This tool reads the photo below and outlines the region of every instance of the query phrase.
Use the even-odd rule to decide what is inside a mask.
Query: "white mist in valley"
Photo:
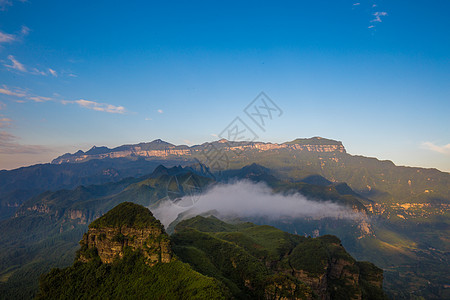
[[[239,181],[229,184],[218,184],[213,186],[202,194],[197,196],[196,201],[191,207],[184,207],[174,204],[171,200],[164,201],[156,208],[151,209],[156,217],[163,223],[166,228],[172,222],[181,214],[186,218],[205,213],[212,212],[218,216],[247,217],[265,217],[273,219],[288,218],[312,218],[317,219],[324,218],[355,219],[362,218],[360,214],[348,208],[329,201],[323,202],[309,200],[303,195],[296,193],[286,195],[275,193],[266,185],[262,183],[255,183],[248,181]],[[181,199],[181,202],[188,202],[192,199]]]

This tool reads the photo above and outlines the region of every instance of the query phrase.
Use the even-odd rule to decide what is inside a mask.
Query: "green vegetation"
[[[318,239],[309,239],[304,242],[298,245],[294,248],[292,252],[292,256],[290,259],[290,263],[293,268],[299,270],[303,270],[315,275],[319,275],[323,273],[326,269],[328,265],[328,261],[329,257],[327,252],[326,245]]]
[[[63,269],[53,269],[47,274],[41,277],[40,289],[36,299],[224,299],[228,298],[227,289],[218,281],[193,271],[189,265],[178,261],[167,263],[159,263],[152,267],[145,264],[144,258],[138,251],[128,251],[123,258],[111,264],[102,264],[99,259],[85,263],[77,262],[71,267]]]
[[[284,144],[291,145],[295,144],[302,145],[341,145],[342,147],[342,142],[324,138],[318,137],[314,137],[312,138],[299,138],[289,142],[285,142]]]
[[[175,233],[171,237],[175,254],[182,260],[189,263],[198,272],[222,281],[236,298],[264,298],[269,294],[275,298],[285,296],[303,298],[328,295],[337,296],[333,299],[345,299],[362,294],[364,299],[374,299],[371,294],[365,292],[364,288],[378,295],[385,297],[381,288],[382,276],[382,271],[371,263],[369,267],[365,265],[364,273],[360,273],[359,266],[340,244],[340,240],[333,236],[325,236],[313,239],[290,234],[270,226],[260,226],[249,223],[228,224],[214,217],[206,218],[199,216],[180,222],[175,228]],[[363,279],[367,287],[360,286],[357,282],[352,282],[342,275],[334,275],[328,279],[326,291],[320,290],[310,284],[319,278],[326,277],[340,268],[334,265],[338,262],[343,262],[348,273]],[[306,278],[286,275],[286,274],[306,274]],[[378,278],[373,274],[381,274]]]
[[[230,161],[230,169],[216,175],[217,180],[225,182],[231,178],[244,178],[255,181],[264,181],[278,193],[298,192],[316,201],[330,201],[357,208],[368,213],[367,221],[373,230],[374,236],[370,234],[360,238],[359,221],[322,219],[274,220],[269,219],[247,220],[260,224],[268,224],[289,232],[302,235],[327,234],[337,235],[351,255],[359,260],[368,260],[385,269],[385,290],[392,296],[398,298],[408,298],[410,293],[427,298],[445,298],[449,291],[443,287],[450,281],[448,254],[450,250],[449,174],[430,169],[396,167],[392,162],[337,153],[278,150],[274,151],[246,151]],[[71,264],[77,248],[77,243],[88,228],[87,224],[122,202],[127,201],[153,207],[165,199],[170,179],[175,173],[181,179],[192,177],[200,191],[215,180],[210,177],[206,177],[192,169],[178,167],[172,168],[159,167],[156,173],[140,178],[123,178],[127,176],[144,175],[157,161],[120,160],[94,160],[81,164],[43,165],[0,173],[0,205],[10,205],[15,198],[24,205],[16,209],[8,208],[7,215],[15,212],[17,216],[0,222],[0,298],[31,298],[36,293],[38,276],[54,267],[64,267]],[[280,247],[264,243],[266,238],[248,225],[201,224],[205,220],[198,219],[200,232],[207,232],[215,238],[236,244],[258,260],[277,260],[293,242],[285,237],[280,238]],[[79,184],[87,184],[93,182],[103,184],[82,186],[71,190],[56,190],[62,187],[72,188]],[[41,188],[54,190],[37,195]],[[177,162],[170,159],[163,163],[170,165]],[[194,247],[188,250],[195,254],[198,249]],[[118,168],[109,169],[112,163]],[[289,264],[287,260],[281,260],[283,264]],[[120,174],[112,176],[114,170]],[[296,236],[299,241],[305,238]]]
[[[53,269],[47,274],[41,276],[37,299],[229,299],[278,299],[284,297],[291,299],[308,299],[332,297],[334,299],[344,299],[362,296],[362,299],[384,299],[384,294],[381,288],[382,278],[382,271],[369,262],[357,263],[342,247],[338,238],[329,236],[313,239],[292,235],[270,226],[260,226],[249,223],[228,224],[214,217],[197,217],[183,221],[176,226],[176,233],[170,238],[176,258],[166,262],[149,265],[143,251],[145,247],[138,248],[124,247],[123,257],[116,256],[112,263],[102,263],[103,259],[99,255],[96,247],[104,248],[108,244],[89,246],[82,241],[75,263],[70,267],[62,269]],[[107,230],[117,225],[117,220],[128,220],[133,211],[134,216],[144,215],[144,207],[129,203],[122,203],[101,218],[110,221],[108,228],[104,222],[97,222]],[[312,265],[324,265],[321,269],[315,269]],[[143,219],[133,218],[138,225]],[[360,278],[362,283],[349,279]],[[136,223],[125,223],[132,227]],[[125,213],[122,218],[120,212]],[[343,272],[339,265],[343,265]]]
[[[135,204],[131,202],[123,202],[115,207],[106,214],[100,218],[92,222],[89,226],[89,228],[102,228],[106,227],[119,228],[125,226],[139,228],[143,228],[157,226],[161,226],[160,222],[158,221],[148,209],[142,206]],[[122,238],[119,235],[117,238],[118,239]]]

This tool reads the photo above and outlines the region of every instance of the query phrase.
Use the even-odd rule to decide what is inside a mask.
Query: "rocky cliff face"
[[[249,223],[235,224],[229,224],[221,221],[214,217],[205,218],[198,216],[194,218],[182,221],[175,227],[175,232],[172,236],[175,254],[184,261],[189,263],[193,262],[198,271],[213,275],[222,273],[233,281],[244,293],[253,294],[254,298],[263,299],[319,299],[323,300],[338,299],[387,299],[382,289],[383,271],[370,262],[357,262],[343,247],[338,237],[326,235],[315,238],[308,238],[286,233],[269,226],[260,226]],[[211,273],[211,268],[215,268],[215,272]]]
[[[124,226],[119,228],[91,228],[83,237],[81,243],[82,247],[86,245],[88,248],[97,250],[98,255],[103,263],[111,263],[117,258],[122,258],[124,255],[124,250],[128,247],[133,250],[141,250],[149,265],[153,265],[158,262],[167,263],[171,261],[172,254],[168,237],[161,228],[148,228],[140,229]],[[80,261],[85,261],[89,259],[80,255]]]
[[[92,250],[96,253],[103,263],[110,263],[119,258],[123,257],[127,249],[134,251],[140,251],[146,260],[146,263],[151,266],[157,263],[166,263],[170,262],[172,258],[172,254],[169,237],[165,232],[163,226],[153,216],[149,210],[143,207],[129,202],[125,202],[117,206],[106,214],[92,223],[89,227],[88,232],[84,234],[83,238],[80,243],[82,247],[79,256],[79,260],[85,262],[92,259]]]
[[[342,246],[337,238],[330,236],[325,236],[317,239],[317,241],[311,241],[311,246],[299,245],[300,249],[294,249],[290,255],[290,268],[285,268],[283,272],[291,275],[310,286],[319,299],[325,300],[338,298],[345,295],[345,299],[353,299],[358,300],[368,297],[364,297],[363,288],[367,285],[371,286],[380,292],[382,288],[383,276],[383,271],[370,263],[364,262],[358,262],[349,255]],[[309,259],[319,259],[319,263],[315,266],[311,266],[303,261]]]
[[[289,142],[280,144],[274,143],[252,142],[236,142],[223,139],[216,142],[208,143],[197,145],[191,147],[183,145],[174,145],[160,140],[156,140],[149,143],[143,143],[135,145],[126,145],[111,149],[104,147],[94,147],[85,152],[79,151],[73,154],[67,153],[53,160],[52,164],[73,163],[84,162],[93,159],[118,158],[129,158],[138,157],[158,159],[178,158],[182,157],[186,158],[208,152],[212,149],[226,152],[231,151],[235,153],[247,151],[254,151],[259,152],[285,150],[289,151],[324,152],[338,152],[345,153],[346,151],[341,142],[316,137],[309,139],[299,139]]]

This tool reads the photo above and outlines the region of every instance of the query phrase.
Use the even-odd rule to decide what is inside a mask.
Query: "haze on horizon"
[[[449,1],[439,1],[432,4],[419,1],[400,2],[374,1],[287,1],[282,3],[249,1],[244,3],[235,1],[220,2],[122,3],[76,1],[0,1],[0,162],[0,170],[46,162],[64,153],[90,149],[93,145],[113,147],[161,139],[171,143],[192,145],[214,140],[238,116],[250,125],[243,110],[262,90],[282,109],[283,114],[264,128],[252,127],[260,141],[277,143],[316,136],[342,141],[348,153],[391,160],[398,165],[429,167],[450,172],[450,74]]]

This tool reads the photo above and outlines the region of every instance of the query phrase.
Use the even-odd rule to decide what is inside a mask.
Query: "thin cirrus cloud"
[[[81,99],[77,100],[62,100],[61,103],[64,104],[76,104],[84,108],[104,112],[118,114],[124,114],[128,111],[122,106],[118,106],[106,103],[102,103]],[[12,89],[5,85],[0,86],[0,94],[2,94],[21,99],[15,101],[17,102],[26,102],[23,100],[30,100],[36,102],[45,102],[55,100],[54,98],[41,96],[31,94],[26,91],[19,89]]]
[[[448,144],[443,146],[439,146],[431,142],[425,142],[421,145],[425,148],[432,151],[440,153],[446,155],[450,155],[450,144]]]
[[[51,75],[58,78],[58,74],[54,69],[48,68],[48,71],[43,71],[36,68],[31,68],[33,69],[29,70],[25,67],[25,65],[18,61],[13,55],[9,55],[8,58],[10,62],[9,64],[4,64],[5,67],[11,70],[14,70],[35,75],[39,75],[46,76],[50,74]]]
[[[9,127],[12,121],[11,119],[7,118],[2,115],[0,115],[0,128],[2,128]]]
[[[57,72],[54,70],[50,68],[48,70],[51,75],[55,77],[57,77]]]
[[[29,96],[27,99],[37,102],[44,102],[52,100],[53,99],[49,97],[37,96]]]
[[[13,55],[9,55],[8,58],[9,59],[11,63],[10,65],[6,64],[3,65],[9,69],[12,69],[17,70],[23,72],[27,72],[27,70],[25,66],[16,59]]]
[[[0,86],[0,94],[2,94],[10,96],[22,98],[27,96],[26,92],[23,91],[18,89],[13,90],[9,88],[5,85],[4,84],[1,88]]]
[[[0,11],[2,11],[6,10],[7,7],[12,6],[14,1],[12,0],[0,0]],[[17,0],[20,2],[27,2],[27,0]]]
[[[370,23],[372,23],[367,27],[370,29],[374,29],[376,28],[375,24],[378,23],[382,23],[384,17],[388,16],[388,13],[385,11],[375,11],[376,7],[378,7],[379,6],[375,3],[371,3],[373,4],[370,4],[371,10],[372,10]],[[361,2],[355,2],[354,4],[353,2],[353,7],[356,8],[362,6]],[[365,7],[367,3],[363,3],[364,5]]]
[[[0,128],[2,128],[9,127],[12,121],[12,120],[6,117],[2,114],[0,114]],[[2,102],[0,102],[0,110],[3,110],[6,106],[7,105]]]
[[[387,12],[376,12],[372,15],[375,17],[371,22],[380,22],[381,24],[382,20],[381,17],[384,17],[388,15]]]
[[[26,26],[22,26],[19,34],[11,34],[0,31],[0,44],[3,43],[11,43],[19,41],[25,36],[29,33],[30,29]],[[0,8],[1,6],[1,0],[0,1]]]
[[[52,98],[48,97],[39,96],[30,94],[27,92],[23,90],[19,89],[12,89],[8,87],[5,85],[1,86],[0,87],[0,94],[2,94],[18,98],[29,100],[36,102],[44,102],[48,101],[53,100]],[[22,100],[17,101],[22,103]]]
[[[11,43],[17,40],[17,38],[16,36],[12,34],[8,34],[0,31],[0,43]]]
[[[0,154],[39,154],[43,153],[47,151],[53,151],[46,147],[38,145],[27,145],[21,144],[17,142],[17,137],[5,131],[0,131]]]
[[[121,114],[123,114],[127,112],[124,106],[117,106],[105,103],[100,103],[98,102],[81,99],[78,100],[71,101],[69,100],[65,100],[61,101],[61,103],[66,104],[77,104],[82,107],[85,108],[92,110],[110,113]]]

